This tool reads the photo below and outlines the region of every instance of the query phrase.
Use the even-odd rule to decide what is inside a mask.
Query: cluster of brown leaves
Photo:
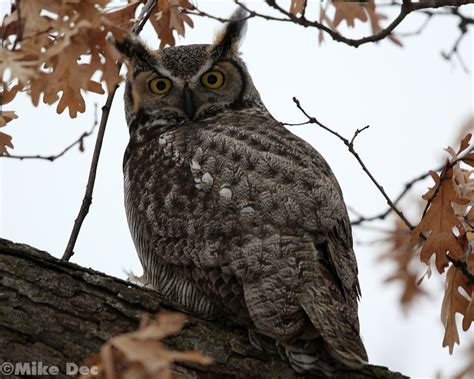
[[[113,11],[105,10],[108,0],[65,1],[59,0],[40,0],[34,1],[20,1],[12,13],[4,18],[2,27],[4,48],[1,52],[0,68],[4,91],[14,83],[15,90],[26,89],[34,105],[38,104],[41,97],[45,103],[52,104],[59,100],[56,112],[61,113],[67,108],[71,117],[76,117],[78,112],[84,112],[85,106],[81,91],[86,90],[98,93],[104,93],[101,84],[91,78],[96,71],[102,71],[101,80],[105,81],[110,91],[120,79],[116,63],[118,57],[112,46],[107,43],[105,37],[110,32],[119,40],[130,30],[138,3],[132,3]]]
[[[474,255],[472,251],[473,236],[472,227],[474,220],[474,182],[472,178],[474,163],[474,153],[464,154],[462,158],[460,153],[464,153],[469,147],[471,133],[462,140],[460,148],[457,152],[449,147],[446,151],[451,155],[443,171],[446,172],[445,178],[439,185],[439,193],[432,200],[432,207],[436,197],[440,197],[444,204],[442,214],[433,216],[439,224],[444,226],[443,234],[446,239],[432,245],[433,252],[428,250],[427,255],[436,254],[437,265],[439,270],[444,268],[448,265],[443,265],[444,259],[439,259],[439,251],[443,251],[450,256],[466,263],[469,272],[474,274]],[[451,265],[447,272],[445,291],[441,312],[441,319],[445,328],[445,334],[442,346],[448,346],[451,354],[455,344],[459,344],[459,336],[455,316],[457,312],[463,316],[462,325],[464,331],[468,330],[474,318],[474,301],[473,284],[469,283],[465,275],[455,266]],[[461,163],[470,168],[462,168]],[[424,219],[429,216],[426,212]],[[415,238],[415,229],[413,233]],[[441,262],[441,268],[438,263]],[[451,167],[450,171],[447,167]]]
[[[12,7],[12,11],[3,20],[1,28],[0,74],[1,78],[0,107],[12,101],[19,91],[27,92],[36,107],[41,99],[46,104],[58,103],[56,112],[61,113],[68,107],[70,117],[76,117],[78,112],[85,112],[84,90],[101,94],[105,92],[100,82],[104,82],[109,92],[122,80],[117,64],[120,55],[106,39],[107,34],[111,33],[115,39],[120,41],[130,31],[134,21],[137,8],[143,0],[129,0],[127,5],[113,8],[109,6],[110,0],[37,0],[33,1],[18,1]],[[150,17],[151,22],[161,40],[161,47],[174,44],[173,31],[184,36],[184,24],[192,25],[190,18],[182,12],[182,8],[193,9],[188,0],[158,0]],[[6,147],[13,147],[10,136],[0,132],[0,154],[7,154]],[[0,127],[16,117],[14,111],[4,111],[0,116]],[[99,82],[92,79],[96,72],[100,73]]]
[[[441,320],[445,328],[443,347],[448,346],[451,354],[455,344],[459,344],[459,336],[455,315],[459,312],[463,317],[462,326],[464,331],[468,330],[474,318],[474,300],[473,285],[459,268],[452,264],[448,258],[465,263],[469,272],[474,275],[474,255],[472,251],[474,235],[472,227],[474,223],[474,181],[473,177],[474,153],[468,151],[472,134],[468,134],[461,142],[457,151],[450,147],[446,149],[449,156],[440,174],[429,172],[435,184],[421,197],[425,202],[425,209],[418,225],[410,232],[399,223],[389,238],[391,252],[383,255],[397,262],[398,271],[387,281],[400,280],[404,285],[404,291],[401,301],[403,305],[407,305],[418,295],[422,293],[418,286],[422,279],[417,280],[418,273],[410,270],[410,263],[417,255],[428,267],[428,273],[432,272],[430,265],[434,257],[436,269],[441,274],[447,269],[444,296],[441,309]]]
[[[174,46],[175,42],[173,31],[176,31],[178,35],[185,37],[185,24],[192,28],[193,26],[193,22],[189,16],[182,11],[185,10],[193,10],[194,6],[187,0],[161,0],[156,4],[151,17],[150,16],[150,21],[158,35],[160,41],[160,49],[167,45]]]
[[[434,172],[430,172],[431,176],[435,183],[422,198],[427,202],[423,216],[419,224],[413,229],[411,239],[412,243],[416,243],[422,238],[422,249],[420,257],[424,263],[429,264],[431,257],[435,255],[436,266],[439,273],[443,273],[449,262],[447,256],[459,260],[470,258],[466,252],[469,240],[469,233],[474,215],[474,196],[472,175],[472,170],[461,167],[461,162],[469,166],[474,166],[474,153],[464,154],[461,158],[461,154],[466,152],[470,145],[471,134],[468,134],[461,142],[460,147],[457,152],[449,146],[446,150],[450,155],[440,175]]]
[[[381,13],[376,8],[375,0],[370,0],[366,2],[353,2],[341,0],[332,0],[334,1],[321,2],[320,7],[319,22],[323,25],[327,26],[334,31],[339,33],[338,28],[344,20],[349,28],[354,28],[356,19],[363,23],[369,22],[372,34],[374,35],[382,31],[380,23],[388,17]],[[303,14],[306,6],[306,0],[292,0],[290,6],[290,13],[296,16]],[[402,43],[392,33],[387,38],[401,47]],[[319,32],[319,42],[322,43],[324,39],[324,33],[321,29]]]
[[[394,263],[395,267],[392,274],[385,279],[385,283],[399,282],[402,286],[402,292],[400,298],[400,303],[405,311],[409,305],[413,304],[414,300],[421,296],[426,295],[420,284],[425,275],[430,276],[431,272],[429,265],[428,269],[423,276],[421,274],[419,258],[419,253],[420,249],[413,246],[411,242],[411,235],[410,231],[400,218],[396,218],[394,224],[394,228],[388,236],[388,249],[381,255],[379,260],[384,261],[390,261]]]
[[[171,351],[160,341],[168,336],[174,335],[182,329],[186,320],[186,316],[180,313],[170,313],[162,311],[156,317],[155,321],[150,323],[147,317],[144,317],[138,330],[130,333],[120,335],[112,338],[103,345],[99,353],[87,359],[86,364],[90,367],[95,366],[96,370],[90,370],[91,374],[80,376],[84,379],[95,378],[100,379],[123,378],[160,378],[167,379],[176,378],[170,366],[174,361],[184,361],[207,365],[212,363],[212,359],[195,351],[185,352]]]

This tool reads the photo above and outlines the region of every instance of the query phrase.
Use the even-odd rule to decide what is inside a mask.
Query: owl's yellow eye
[[[203,85],[210,89],[217,89],[221,87],[224,83],[224,76],[221,72],[216,70],[213,70],[206,73],[201,77],[201,81]]]
[[[149,88],[152,93],[160,95],[163,95],[167,93],[171,90],[172,86],[172,81],[166,78],[154,78],[156,79],[152,79],[149,83]]]

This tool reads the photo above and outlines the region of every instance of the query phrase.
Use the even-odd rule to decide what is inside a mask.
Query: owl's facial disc
[[[200,120],[235,103],[242,95],[244,79],[237,63],[230,58],[214,62],[208,61],[198,70],[191,75],[181,75],[170,70],[158,63],[153,69],[139,73],[130,81],[133,107],[133,112],[137,112],[141,108],[147,113],[152,113],[168,118],[172,117],[181,120]]]

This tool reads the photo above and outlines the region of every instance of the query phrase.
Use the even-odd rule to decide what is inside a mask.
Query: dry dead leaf
[[[373,35],[377,34],[382,31],[382,28],[379,22],[387,18],[387,16],[381,13],[377,12],[376,7],[375,1],[371,0],[366,3],[364,3],[368,14]],[[399,46],[403,46],[402,45],[401,41],[397,38],[393,32],[386,37]]]
[[[420,235],[425,233],[426,239],[423,244],[420,256],[421,261],[428,264],[432,255],[436,254],[436,267],[441,274],[448,265],[447,254],[456,259],[462,259],[464,256],[464,250],[462,245],[461,238],[466,233],[462,223],[453,210],[452,203],[463,204],[467,204],[470,200],[458,198],[454,188],[453,173],[453,168],[447,168],[442,180],[438,174],[432,171],[431,176],[436,183],[422,198],[430,203],[429,208],[420,222],[412,232],[410,241],[414,244],[420,240]]]
[[[368,18],[364,7],[362,3],[357,2],[337,1],[333,1],[332,3],[336,10],[333,23],[337,27],[344,19],[349,27],[355,27],[355,20],[358,19],[362,21],[362,22],[366,22]]]
[[[129,32],[135,18],[135,12],[139,3],[135,1],[117,8],[106,8],[110,0],[39,0],[18,2],[19,8],[3,20],[3,36],[8,38],[4,41],[4,47],[0,52],[0,73],[2,78],[3,88],[13,88],[5,94],[10,102],[18,90],[13,83],[26,88],[34,104],[38,104],[41,97],[44,102],[50,104],[59,101],[57,111],[61,114],[67,107],[71,117],[75,117],[77,113],[86,111],[82,91],[104,93],[100,84],[92,80],[92,75],[99,70],[110,92],[121,79],[116,64],[118,56],[115,50],[111,48],[105,37],[110,31],[117,40]],[[21,13],[21,23],[17,17]],[[17,38],[16,34],[21,34],[21,39]]]
[[[402,293],[400,299],[400,303],[405,309],[412,304],[415,299],[427,293],[419,286],[421,282],[419,279],[420,273],[416,268],[416,259],[418,255],[416,250],[410,240],[410,231],[400,219],[395,219],[395,227],[392,233],[388,236],[389,247],[385,253],[380,256],[380,260],[387,260],[391,261],[395,264],[394,273],[385,279],[385,283],[394,282],[400,282],[402,286]]]
[[[305,8],[306,0],[291,0],[290,9],[289,11],[291,15],[297,16],[298,14],[302,14]]]
[[[474,167],[474,153],[468,153],[470,154],[466,154],[462,160],[465,163],[472,167]]]
[[[15,113],[15,111],[1,111],[0,109],[0,127],[2,127],[6,125],[6,124],[14,119],[17,119],[18,117]]]
[[[12,137],[6,133],[0,132],[0,155],[8,155],[7,147],[12,148],[13,150],[14,147],[11,141],[12,139]]]
[[[332,30],[337,32],[337,28],[344,20],[349,28],[353,28],[355,25],[356,19],[364,23],[369,20],[373,36],[374,35],[378,34],[382,29],[380,22],[388,17],[378,11],[374,0],[362,2],[341,1],[338,0],[330,2],[327,6],[332,5],[335,9],[334,17],[332,21],[328,21],[327,8],[322,11],[322,7],[320,7],[320,23],[326,23]],[[401,41],[392,32],[387,38],[396,44],[402,46]],[[319,39],[321,43],[322,38],[321,29]]]
[[[474,311],[472,295],[472,288],[468,283],[466,278],[461,271],[452,265],[447,271],[445,292],[441,310],[441,320],[445,328],[445,333],[443,341],[443,347],[448,346],[451,355],[455,344],[459,344],[459,336],[456,323],[455,314],[458,313],[464,315],[463,322],[463,330],[466,331],[470,326],[474,318]],[[464,295],[461,291],[460,290],[464,291]]]
[[[473,133],[474,131],[474,117],[472,114],[461,126],[459,133],[455,141],[457,141],[459,140],[468,133]]]
[[[450,156],[449,161],[453,169],[453,177],[454,189],[458,198],[465,199],[469,202],[461,204],[455,203],[452,204],[454,212],[461,221],[467,233],[466,235],[469,242],[474,239],[474,234],[472,231],[474,224],[474,182],[473,178],[474,170],[462,167],[461,163],[467,164],[467,165],[472,167],[474,160],[474,153],[463,155],[470,146],[471,135],[469,132],[461,141],[459,149],[456,151],[450,146],[445,149]]]
[[[22,88],[20,84],[17,84],[13,86],[9,89],[7,84],[2,82],[3,83],[0,83],[2,90],[0,93],[0,106],[6,105],[7,104],[13,100],[17,93],[17,92],[21,90]]]
[[[175,31],[181,36],[185,36],[185,24],[192,28],[194,25],[190,17],[181,10],[186,9],[191,10],[195,7],[187,0],[162,0],[164,1],[157,2],[150,18],[150,20],[160,40],[160,48],[167,46],[165,45],[174,46],[175,44],[175,39],[172,32]]]
[[[328,17],[327,12],[328,8],[331,3],[327,3],[323,6],[322,2],[320,5],[320,9],[319,22],[322,24],[327,24],[332,30],[337,31],[337,27],[334,24],[332,20]],[[319,44],[321,45],[324,39],[324,34],[323,30],[319,29],[319,38],[318,36]]]
[[[187,352],[169,351],[160,340],[168,336],[178,333],[182,328],[186,320],[186,316],[179,313],[160,312],[153,323],[149,323],[147,318],[142,319],[141,325],[137,331],[117,336],[111,339],[105,343],[98,354],[88,359],[86,364],[98,366],[98,375],[88,375],[80,378],[103,378],[108,379],[120,377],[163,378],[172,378],[171,362],[180,361],[186,361],[206,365],[211,363],[212,359],[196,351]]]
[[[2,82],[9,83],[16,80],[22,85],[26,85],[30,77],[34,76],[35,74],[38,61],[32,61],[26,60],[28,54],[24,52],[13,52],[6,49],[0,49],[0,74]],[[7,77],[6,73],[10,74]]]

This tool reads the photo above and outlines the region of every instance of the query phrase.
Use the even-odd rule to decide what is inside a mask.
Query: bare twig
[[[234,3],[242,8],[247,11],[247,15],[237,20],[245,20],[256,17],[264,19],[270,21],[293,22],[287,18],[283,18],[275,17],[263,14],[255,11],[249,8],[243,3],[238,0],[234,0]],[[220,22],[225,23],[230,21],[230,19],[213,15],[198,8],[195,6],[193,10],[183,9],[183,13],[185,13],[189,15],[193,15],[202,17],[206,17]]]
[[[394,201],[394,204],[397,205],[417,182],[421,181],[427,178],[431,174],[428,172],[426,172],[414,178],[405,184],[403,189]],[[359,213],[357,214],[358,218],[350,223],[354,226],[359,225],[363,223],[378,220],[382,220],[386,218],[393,210],[390,206],[385,211],[379,214],[369,217],[363,216]],[[436,171],[442,170],[443,166],[440,166]]]
[[[354,226],[358,226],[366,222],[369,222],[377,220],[382,220],[386,218],[393,210],[390,206],[386,210],[376,215],[368,217],[361,214],[353,209],[350,210],[358,217],[350,223]],[[412,179],[405,184],[403,189],[393,202],[396,206],[406,195],[416,183],[421,181],[425,179],[430,176],[430,170]],[[470,148],[466,153],[451,164],[452,166],[456,163],[465,159],[465,156],[473,152],[474,148]],[[442,171],[446,164],[444,164],[433,170],[437,172]]]
[[[459,46],[461,42],[464,38],[466,34],[467,33],[461,33],[456,40],[453,46],[449,52],[441,51],[441,55],[444,59],[448,61],[452,61],[453,56],[456,56],[460,65],[465,73],[469,74],[469,70],[458,50]]]
[[[59,158],[63,156],[74,147],[77,145],[82,152],[83,148],[84,139],[92,135],[98,123],[97,116],[97,104],[95,104],[95,114],[94,123],[90,130],[82,133],[76,140],[61,151],[60,153],[53,155],[3,155],[0,156],[2,158],[7,158],[23,160],[31,160],[35,159],[42,160],[47,160],[52,162]]]
[[[246,10],[251,17],[257,17],[262,18],[268,21],[276,21],[291,22],[293,21],[287,18],[283,18],[272,16],[267,15],[260,13],[257,12],[247,7],[245,4],[238,0],[234,0],[235,4]]]
[[[393,210],[411,231],[415,228],[408,220],[400,209],[396,205],[396,204],[416,181],[421,180],[430,174],[424,174],[406,184],[404,189],[395,202],[391,200],[383,188],[374,177],[368,169],[354,148],[354,140],[360,133],[368,128],[368,126],[356,130],[351,140],[344,137],[337,132],[322,124],[314,117],[309,115],[302,107],[298,99],[294,97],[293,100],[298,108],[309,120],[304,123],[299,124],[316,124],[341,140],[348,148],[351,153],[357,160],[361,167],[378,189],[385,199],[390,208],[391,209],[385,213],[388,213]],[[470,273],[467,264],[464,260],[458,260],[447,255],[448,260],[463,272],[470,284],[474,284],[474,275]],[[446,163],[442,168],[442,172],[440,176],[440,183],[446,178],[446,173],[448,169],[463,159],[465,155],[471,153],[474,148],[471,148],[461,157],[451,162]],[[439,184],[433,196],[427,203],[423,216],[426,212],[435,196],[441,184]],[[420,238],[426,239],[426,235],[420,234]]]
[[[396,212],[406,225],[412,230],[414,227],[411,223],[406,217],[403,213],[390,198],[386,193],[383,187],[379,183],[368,169],[363,161],[357,152],[354,147],[354,140],[362,131],[366,130],[370,126],[365,126],[364,128],[356,130],[351,140],[344,137],[337,132],[331,129],[320,122],[316,118],[311,116],[304,110],[300,104],[299,100],[295,97],[293,97],[293,100],[300,111],[308,118],[307,122],[302,124],[316,124],[320,127],[332,134],[342,141],[348,148],[350,152],[356,159],[363,170],[369,177],[378,189],[392,210]]]
[[[92,196],[100,153],[104,136],[109,114],[116,90],[119,86],[118,83],[110,93],[109,93],[105,104],[102,108],[102,115],[93,156],[85,193],[79,212],[74,224],[67,246],[63,255],[62,260],[68,261],[74,253],[74,247],[83,222],[89,210],[92,200]],[[132,29],[132,34],[139,34],[150,16],[153,9],[156,4],[156,0],[148,0],[140,14]],[[119,70],[121,67],[121,63],[118,64]]]
[[[422,24],[415,30],[414,31],[406,32],[397,32],[397,36],[402,37],[410,37],[420,35],[426,28],[432,19],[435,14],[436,13],[428,11],[424,11],[420,13],[422,13],[426,15],[426,17]]]
[[[458,50],[461,42],[467,34],[468,30],[468,26],[474,24],[474,18],[467,17],[460,13],[459,9],[455,8],[452,8],[450,14],[459,17],[460,21],[458,26],[460,31],[460,34],[456,40],[453,46],[449,52],[441,52],[442,57],[447,60],[452,60],[452,56],[456,56],[461,66],[466,73],[469,73],[469,70]]]

